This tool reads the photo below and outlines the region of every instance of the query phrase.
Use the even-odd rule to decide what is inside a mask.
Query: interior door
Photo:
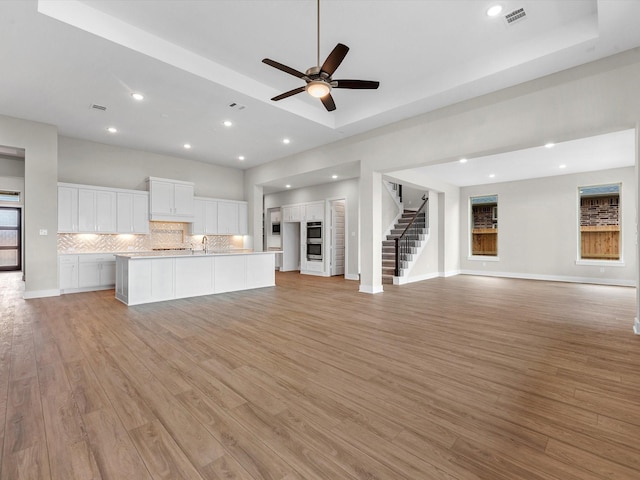
[[[0,270],[10,270],[17,271],[21,270],[21,260],[22,256],[21,247],[21,211],[19,208],[7,207],[0,207]]]
[[[331,202],[331,230],[330,234],[331,256],[331,270],[330,274],[333,276],[340,275],[344,275],[345,271],[345,204],[344,200],[340,200]]]

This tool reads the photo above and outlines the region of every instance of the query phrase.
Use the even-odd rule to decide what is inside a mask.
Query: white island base
[[[192,255],[178,254],[124,254],[116,256],[116,298],[127,305],[134,305],[183,298],[275,286],[275,252],[236,252],[232,253],[197,254]]]

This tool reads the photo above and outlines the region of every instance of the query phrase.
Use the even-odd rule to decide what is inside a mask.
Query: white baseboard
[[[636,286],[636,280],[609,279],[603,278],[581,277],[551,275],[518,273],[506,272],[494,272],[467,270],[463,270],[459,273],[466,275],[488,276],[497,277],[522,279],[550,281],[574,283],[596,284],[601,285],[624,286]]]
[[[60,296],[60,289],[50,289],[52,290],[24,291],[23,298],[26,299],[44,298],[49,297]]]
[[[373,294],[382,293],[383,289],[382,285],[378,287],[376,287],[369,285],[363,285],[361,284],[359,288],[359,292],[362,293]]]
[[[459,270],[454,270],[452,271],[440,272],[439,276],[443,278],[459,275],[462,272]]]
[[[344,277],[347,280],[352,280],[359,281],[360,279],[360,278],[359,274],[345,274]]]
[[[404,277],[394,277],[394,285],[402,285],[422,281],[431,279],[439,277],[441,275],[437,272],[433,273],[423,275]]]

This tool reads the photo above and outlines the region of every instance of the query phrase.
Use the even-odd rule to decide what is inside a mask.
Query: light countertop
[[[192,251],[188,250],[182,251],[163,251],[141,252],[135,252],[119,253],[115,255],[119,257],[124,257],[132,259],[153,258],[191,257],[223,256],[236,255],[258,255],[280,253],[275,251],[255,251],[247,249],[238,249],[234,250],[222,250],[205,252],[201,250]]]

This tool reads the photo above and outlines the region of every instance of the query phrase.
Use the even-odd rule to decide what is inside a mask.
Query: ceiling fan
[[[262,62],[284,72],[302,79],[306,82],[305,86],[298,87],[270,99],[274,101],[278,101],[305,91],[314,97],[319,98],[328,112],[337,109],[330,92],[333,88],[356,89],[376,89],[380,86],[378,81],[360,80],[335,80],[331,77],[345,57],[350,48],[339,42],[320,67],[320,0],[317,0],[317,66],[311,67],[304,73],[268,58],[263,59]]]

